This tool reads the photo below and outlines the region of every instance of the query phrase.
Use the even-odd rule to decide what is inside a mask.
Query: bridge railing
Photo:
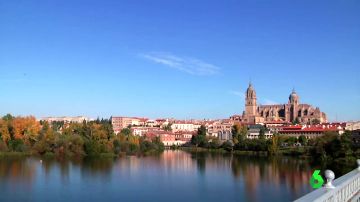
[[[347,201],[356,202],[360,202],[360,159],[357,159],[358,168],[334,180],[335,177],[333,172],[329,170],[325,171],[325,176],[328,182],[321,188],[317,189],[298,199],[294,202],[312,202],[310,201],[319,202],[338,202]]]

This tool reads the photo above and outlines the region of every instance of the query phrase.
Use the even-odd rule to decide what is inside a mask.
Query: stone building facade
[[[245,100],[245,110],[242,115],[235,115],[230,118],[234,120],[250,124],[261,123],[276,121],[291,122],[297,121],[301,123],[311,123],[315,120],[318,120],[320,123],[327,122],[326,114],[320,111],[319,107],[314,107],[308,104],[301,104],[300,99],[296,92],[293,90],[289,97],[287,104],[261,105],[257,105],[257,101],[256,92],[254,88],[250,82],[250,84],[246,91]]]

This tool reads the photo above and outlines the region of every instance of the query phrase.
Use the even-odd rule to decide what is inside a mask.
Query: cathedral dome
[[[291,94],[290,93],[289,99],[290,103],[295,103],[293,102],[298,101],[299,97],[295,91],[294,88]]]

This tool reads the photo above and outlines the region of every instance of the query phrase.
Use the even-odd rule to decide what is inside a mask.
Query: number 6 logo
[[[322,177],[321,176],[320,174],[319,176],[320,170],[315,170],[310,180],[310,184],[312,187],[312,188],[316,189],[321,187],[323,185],[324,181]]]

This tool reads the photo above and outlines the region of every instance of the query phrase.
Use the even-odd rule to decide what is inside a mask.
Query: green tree
[[[191,143],[197,147],[199,147],[197,146],[203,147],[207,145],[206,132],[206,127],[203,125],[201,125],[200,128],[198,128],[197,134],[192,136]]]
[[[305,136],[304,135],[300,135],[302,136],[299,136],[298,140],[300,144],[301,143],[302,145],[306,145],[307,144],[307,140]]]
[[[121,150],[121,144],[120,140],[116,139],[114,141],[113,139],[113,144],[114,152],[115,154],[119,154]]]
[[[10,114],[7,114],[1,118],[5,121],[11,121],[16,118]]]
[[[261,140],[265,140],[265,131],[264,127],[261,127],[259,133],[259,139]]]
[[[268,150],[270,154],[276,154],[278,151],[280,142],[279,144],[279,140],[280,138],[279,135],[277,133],[274,133],[271,140],[271,145],[270,143],[269,148]]]
[[[122,135],[128,136],[132,134],[131,129],[129,128],[123,128],[120,132],[120,134],[124,134]]]
[[[231,141],[225,141],[221,146],[224,150],[228,151],[232,151],[233,149],[233,145]]]
[[[205,126],[203,125],[201,125],[200,128],[198,128],[197,134],[200,135],[206,136],[207,131]]]
[[[208,147],[212,149],[216,149],[220,147],[221,145],[220,140],[216,137],[211,137],[208,141],[209,145],[208,143]]]
[[[354,158],[353,153],[352,147],[353,143],[351,139],[350,133],[346,133],[340,136],[340,135],[335,132],[326,132],[323,136],[315,139],[315,141],[314,146],[310,149],[311,154],[315,159],[325,161],[337,159],[345,159],[345,160]]]
[[[171,128],[172,124],[170,123],[167,124],[162,128],[166,131],[172,131],[172,126]]]
[[[9,143],[9,149],[10,147],[11,151],[22,152],[26,151],[26,148],[24,144],[23,140],[19,139],[10,139],[8,145]]]
[[[232,126],[232,130],[233,142],[234,144],[238,144],[240,142],[244,141],[246,138],[247,132],[247,128],[246,126],[242,126],[239,124],[235,124]]]
[[[297,141],[297,138],[295,137],[286,137],[285,141],[289,146],[293,146]]]

